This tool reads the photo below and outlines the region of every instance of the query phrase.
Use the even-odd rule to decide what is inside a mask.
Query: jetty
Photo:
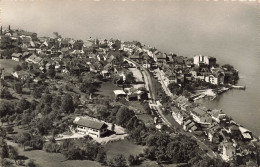
[[[246,87],[247,86],[241,86],[233,85],[230,87],[237,89],[244,89],[245,91]]]

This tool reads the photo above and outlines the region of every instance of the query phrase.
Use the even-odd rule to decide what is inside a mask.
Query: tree
[[[6,130],[8,133],[12,133],[14,130],[12,126],[8,126],[7,125]]]
[[[43,146],[44,141],[42,137],[39,135],[33,135],[35,136],[31,136],[31,140],[30,143],[33,149],[40,149],[41,150]]]
[[[44,104],[44,107],[42,111],[44,112],[42,113],[46,115],[49,114],[52,110],[52,109],[50,105],[46,104],[45,106]]]
[[[42,96],[41,101],[44,105],[51,105],[52,101],[53,95],[49,94],[46,94]]]
[[[169,90],[170,88],[171,93],[178,95],[182,93],[182,90],[180,86],[176,83],[170,83],[168,86]]]
[[[60,109],[61,103],[62,105],[61,97],[59,96],[55,96],[52,100],[52,109],[55,110],[56,110]]]
[[[132,72],[128,72],[126,75],[126,83],[133,83],[135,81],[135,77],[134,77]]]
[[[30,114],[31,113],[24,113],[22,116],[21,124],[22,122],[23,126],[25,124],[29,125],[30,121],[31,123],[32,117]]]
[[[0,92],[0,98],[11,99],[12,97],[12,96],[7,87],[5,87],[1,89]]]
[[[40,135],[44,135],[48,133],[48,131],[52,129],[53,127],[53,122],[49,118],[45,116],[46,117],[43,117],[39,120],[35,126],[35,127],[38,131]]]
[[[18,138],[18,142],[23,145],[25,151],[25,146],[28,146],[30,144],[31,136],[28,132],[23,132]]]
[[[23,70],[27,70],[28,68],[28,63],[27,62],[23,62],[21,66]]]
[[[54,78],[56,74],[55,69],[51,69],[53,68],[49,69],[47,73],[49,77]]]
[[[82,150],[78,148],[71,147],[67,150],[65,150],[64,149],[63,154],[66,158],[66,159],[70,160],[83,159],[84,157],[83,152]]]
[[[9,157],[14,160],[15,160],[15,163],[18,158],[18,154],[19,156],[18,151],[18,149],[14,147],[9,145]]]
[[[131,154],[130,156],[129,154],[128,160],[129,166],[132,166],[137,165],[137,162],[134,156]]]
[[[21,112],[30,108],[30,102],[28,101],[24,98],[20,99],[22,100],[19,100],[17,107],[17,111],[18,110]]]
[[[118,124],[125,127],[127,123],[129,120],[130,119],[135,115],[133,111],[128,109],[126,106],[121,106],[116,115],[116,120],[117,124]]]
[[[64,112],[69,113],[73,113],[75,110],[72,96],[68,94],[67,93],[63,99],[62,104],[62,106],[61,106]]]
[[[53,32],[54,35],[56,39],[59,38],[61,38],[61,35],[57,32]]]
[[[19,65],[16,65],[13,69],[13,71],[21,71],[22,70],[22,66],[18,64]]]
[[[37,167],[37,166],[33,160],[29,160],[25,165],[25,167]]]
[[[112,160],[111,160],[109,165],[113,167],[126,167],[127,165],[125,157],[121,154],[116,155]]]
[[[31,93],[32,96],[37,99],[41,97],[41,90],[37,88],[35,88]]]
[[[16,119],[16,115],[15,114],[11,115],[8,119],[8,122],[11,123]]]
[[[107,156],[105,151],[103,150],[105,149],[99,149],[96,159],[96,161],[102,163],[100,164],[105,164],[107,160]]]
[[[8,115],[12,115],[14,112],[14,103],[4,99],[1,99],[0,106],[0,118],[2,118],[6,116],[8,113]]]
[[[95,83],[93,82],[87,81],[83,81],[85,82],[81,84],[79,88],[80,91],[86,93],[90,94],[89,95],[93,94],[93,93],[97,87]]]
[[[8,158],[9,157],[8,148],[6,141],[2,138],[0,138],[0,149],[1,147],[0,152],[0,157],[1,159]]]
[[[22,93],[22,83],[21,83],[18,82],[14,84],[14,90],[17,91],[15,92],[19,94]]]

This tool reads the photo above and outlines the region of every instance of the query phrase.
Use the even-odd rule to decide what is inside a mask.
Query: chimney
[[[11,29],[9,24],[9,26],[9,32]]]
[[[1,29],[0,32],[2,36],[2,27],[1,25]]]

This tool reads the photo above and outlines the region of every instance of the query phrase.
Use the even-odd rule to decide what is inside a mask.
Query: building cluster
[[[132,68],[138,68],[133,61],[152,71],[158,67],[165,77],[163,81],[167,86],[171,83],[176,83],[180,85],[197,82],[203,82],[218,85],[228,84],[231,78],[237,71],[221,67],[216,62],[216,58],[206,56],[198,55],[192,58],[163,53],[154,48],[144,45],[137,41],[127,42],[110,39],[89,39],[85,41],[68,38],[63,38],[56,34],[54,38],[46,37],[37,37],[36,33],[29,32],[21,30],[11,30],[9,26],[9,29],[3,31],[1,27],[1,38],[0,43],[2,47],[12,45],[16,47],[20,47],[21,51],[12,53],[11,57],[13,61],[23,62],[27,62],[29,66],[28,70],[13,71],[12,76],[23,81],[31,77],[37,83],[42,79],[36,74],[43,73],[49,73],[53,71],[67,75],[79,75],[88,72],[99,74],[105,79],[112,79],[115,84],[123,87],[122,89],[114,91],[116,99],[123,98],[127,100],[135,100],[148,99],[149,95],[148,90],[143,83],[137,83],[135,79],[137,74],[130,70]],[[172,99],[174,104],[170,109],[173,117],[176,121],[185,131],[194,132],[198,131],[202,132],[207,136],[209,141],[218,145],[220,154],[225,161],[233,160],[237,155],[244,156],[250,154],[249,149],[243,146],[249,145],[253,139],[252,132],[237,124],[229,118],[220,110],[211,110],[205,107],[192,102],[184,96],[178,96],[174,95]],[[91,120],[82,118],[76,118],[75,121],[77,132],[90,135],[97,137],[101,137],[106,133],[107,125],[101,122]],[[1,78],[4,79],[5,74],[2,72]],[[140,82],[144,82],[143,77],[139,77],[142,78]],[[4,58],[5,54],[0,56]]]
[[[1,46],[9,46],[22,48],[17,52],[13,52],[11,55],[11,59],[18,62],[27,62],[30,69],[26,70],[13,71],[12,75],[17,79],[26,80],[27,78],[31,78],[36,81],[41,80],[38,74],[41,73],[48,73],[51,71],[65,75],[80,75],[86,72],[90,72],[100,74],[105,79],[113,79],[116,84],[120,86],[127,84],[132,84],[132,86],[128,86],[128,88],[132,88],[135,81],[134,79],[133,72],[128,68],[136,68],[134,65],[123,60],[123,56],[127,57],[126,52],[121,49],[121,41],[112,39],[94,39],[90,38],[85,41],[72,39],[73,38],[63,38],[57,34],[53,38],[49,37],[37,37],[36,33],[29,32],[22,30],[13,30],[9,27],[6,31],[1,29]],[[145,91],[134,89],[128,89],[127,96],[128,94],[128,99],[140,98]],[[6,58],[3,53],[0,57]]]
[[[253,136],[252,132],[233,121],[221,110],[214,109],[214,110],[209,109],[204,106],[194,103],[184,96],[180,96],[172,95],[173,105],[169,108],[175,121],[186,131],[193,132],[201,132],[207,136],[208,140],[218,147],[217,149],[224,161],[230,161],[234,159],[238,156],[249,156],[252,152],[246,146],[251,145],[253,148],[255,138]],[[201,55],[197,55],[192,58],[182,57],[184,56],[178,56],[172,53],[168,54],[163,53],[154,48],[146,46],[143,46],[139,43],[129,43],[122,45],[123,49],[131,54],[130,59],[139,63],[151,71],[155,68],[159,67],[160,71],[166,77],[162,80],[166,86],[173,82],[181,85],[185,83],[190,83],[200,81],[214,85],[220,86],[219,85],[229,84],[231,75],[237,75],[238,71],[234,69],[228,69],[224,67],[220,67],[216,62],[216,58]]]

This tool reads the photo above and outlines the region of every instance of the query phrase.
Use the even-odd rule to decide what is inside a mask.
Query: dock
[[[244,89],[245,91],[246,87],[247,86],[241,86],[233,85],[230,87],[237,89]]]

